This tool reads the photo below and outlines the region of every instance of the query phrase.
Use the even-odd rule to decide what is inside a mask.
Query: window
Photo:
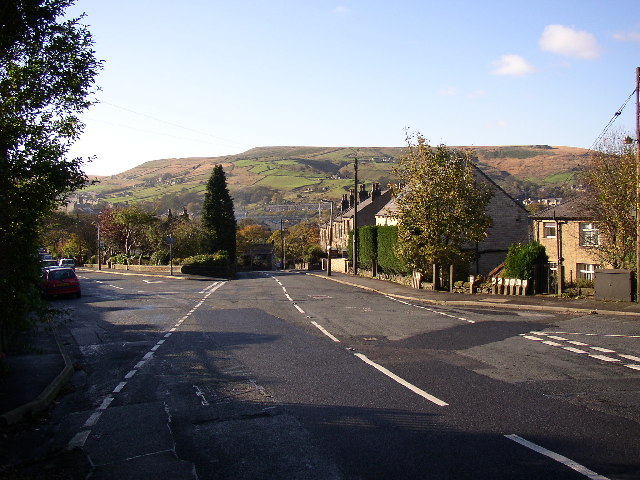
[[[576,266],[577,275],[577,279],[594,280],[595,269],[600,266],[593,264],[584,264],[578,263]]]
[[[580,246],[587,247],[594,247],[599,245],[599,229],[592,223],[580,223]]]
[[[543,237],[546,238],[555,238],[556,236],[556,223],[554,222],[543,222]]]

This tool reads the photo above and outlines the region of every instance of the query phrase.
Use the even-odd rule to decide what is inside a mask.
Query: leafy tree
[[[414,271],[425,273],[432,264],[445,265],[467,263],[470,259],[470,254],[464,246],[485,239],[492,220],[485,212],[493,193],[489,186],[476,180],[471,153],[451,150],[443,145],[432,148],[422,135],[418,135],[416,144],[407,137],[408,153],[399,162],[394,172],[405,186],[396,199],[398,207],[398,253]]]
[[[635,145],[626,144],[622,134],[615,133],[604,139],[590,154],[590,163],[585,173],[585,182],[591,199],[590,206],[603,239],[595,251],[603,262],[611,265],[615,268],[636,269],[636,222],[635,213],[637,194],[637,163]]]
[[[148,253],[152,250],[151,231],[158,222],[154,216],[136,206],[114,209],[108,209],[100,213],[100,219],[102,236],[110,254],[122,254],[125,258],[129,259],[137,248]]]
[[[39,226],[65,195],[85,184],[86,178],[81,169],[82,159],[67,159],[68,149],[81,133],[83,125],[78,116],[92,104],[90,98],[94,90],[94,79],[101,65],[95,58],[90,33],[77,19],[64,19],[65,9],[73,4],[73,0],[3,0],[0,4],[0,203],[2,210],[0,217],[0,242],[3,246],[3,260],[0,264],[0,302],[5,310],[0,318],[0,349],[7,349],[9,331],[29,327],[28,313],[36,307],[36,289],[39,273],[37,251]]]
[[[238,255],[248,254],[253,246],[267,243],[271,234],[271,231],[263,225],[254,224],[250,225],[247,225],[238,230],[237,235],[237,249]]]
[[[213,253],[220,251],[226,251],[233,262],[236,257],[236,224],[233,201],[229,193],[225,174],[222,165],[216,165],[207,183],[202,212],[202,220],[206,238],[206,252]]]
[[[310,247],[315,245],[319,245],[319,229],[316,224],[306,223],[299,223],[299,224],[289,227],[284,232],[285,242],[285,253],[287,262],[305,260],[314,254]],[[282,242],[281,231],[278,229],[273,232],[267,241],[274,243],[276,254],[280,255]]]

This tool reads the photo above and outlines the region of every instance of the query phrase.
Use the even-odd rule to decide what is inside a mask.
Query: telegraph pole
[[[637,258],[636,269],[636,302],[640,302],[640,221],[640,67],[637,67],[636,72],[636,142],[637,152],[636,154],[637,166],[636,217],[637,230],[636,247],[636,254]]]
[[[358,257],[358,238],[357,221],[358,199],[359,194],[358,189],[358,156],[357,151],[354,156],[354,203],[353,226],[353,246],[352,250],[353,254],[353,274],[357,275],[358,271],[358,267],[357,263]]]

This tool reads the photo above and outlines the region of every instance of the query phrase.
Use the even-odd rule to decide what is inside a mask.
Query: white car
[[[58,265],[62,267],[66,267],[71,268],[75,271],[75,263],[74,259],[68,258],[63,258],[59,260]]]

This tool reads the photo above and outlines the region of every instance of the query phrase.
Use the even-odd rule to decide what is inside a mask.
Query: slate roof
[[[549,207],[537,213],[529,216],[535,220],[559,219],[564,220],[590,220],[594,218],[591,207],[592,203],[591,197],[584,195],[571,198],[555,206]]]

